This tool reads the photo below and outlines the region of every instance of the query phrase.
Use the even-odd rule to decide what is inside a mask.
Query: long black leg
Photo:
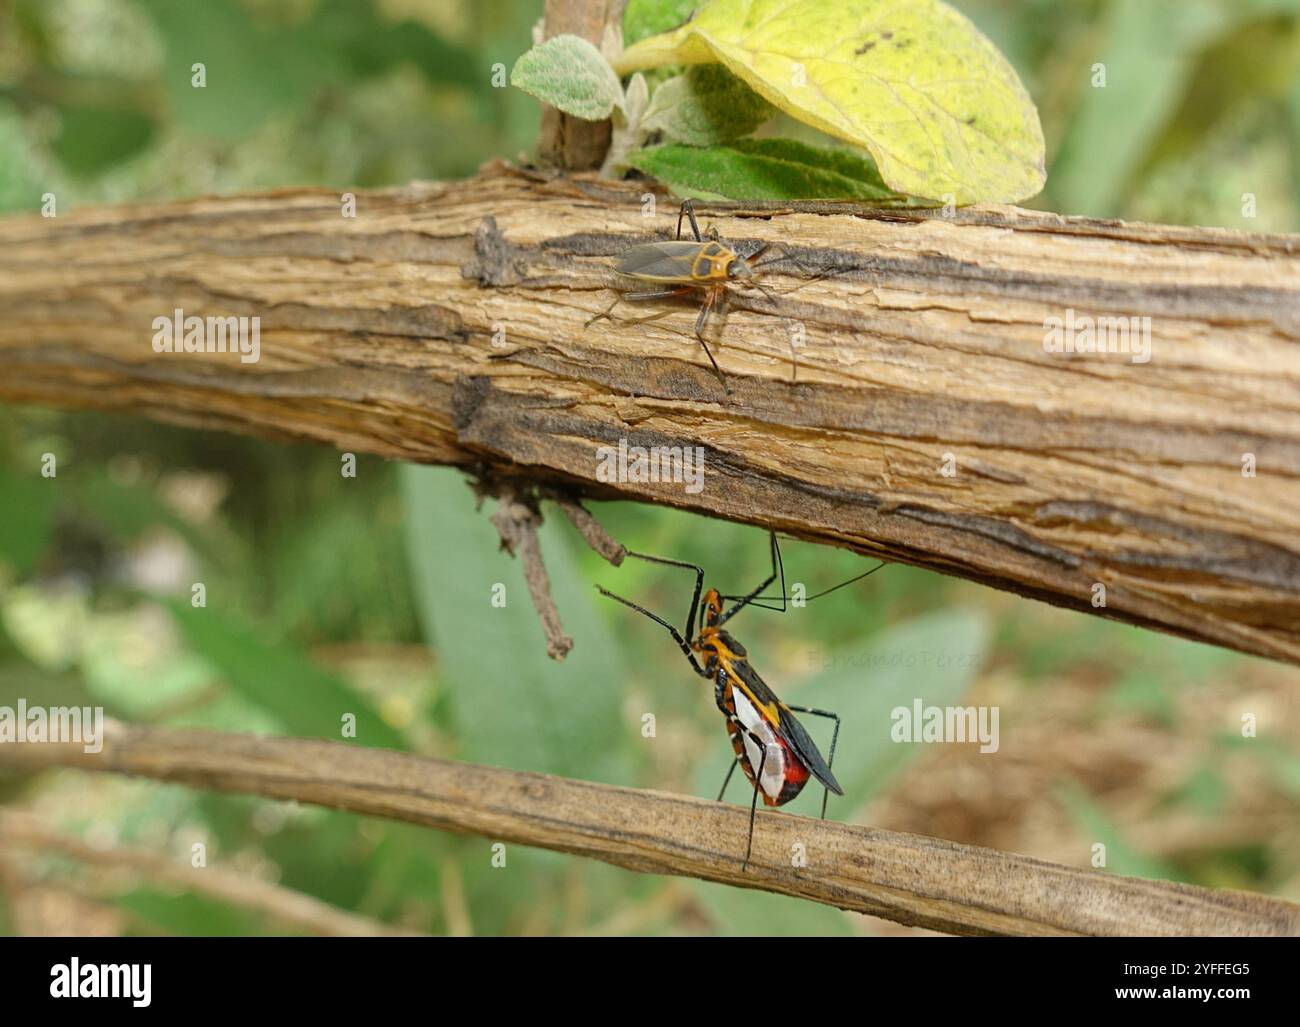
[[[740,758],[737,756],[730,767],[721,788],[716,801],[721,802],[725,794],[727,788],[736,768],[739,763]]]
[[[828,769],[833,770],[833,763],[841,722],[839,716],[835,713],[818,709],[787,704],[787,708],[793,711],[814,715],[834,720],[834,726],[827,764]],[[829,788],[824,788],[824,792],[821,815],[821,819],[825,819]]]
[[[706,678],[710,676],[699,664],[687,641],[675,627],[661,617],[642,607],[597,585],[597,589],[601,594],[618,602],[646,616],[669,631],[674,640],[679,646],[688,659],[694,671],[701,676]]]
[[[751,804],[751,812],[747,850],[742,866],[742,872],[746,870],[752,851],[752,843],[755,824],[757,799],[766,759],[767,751],[766,747],[754,734],[748,735],[763,750],[758,771],[755,776],[753,797]]]
[[[770,576],[754,590],[744,597],[740,597],[738,602],[722,614],[717,622],[717,626],[724,624],[746,606],[754,602],[767,587],[780,576],[781,583],[782,603],[781,612],[785,610],[785,583],[783,565],[775,532],[770,532],[772,568]],[[734,596],[726,596],[727,599],[739,598]]]
[[[702,567],[684,562],[632,551],[626,554],[648,562],[694,570],[696,578],[691,604],[682,634],[688,638],[694,638],[695,630],[695,621],[700,599],[703,589],[704,571]]]
[[[721,293],[719,289],[710,289],[704,303],[701,308],[695,327],[695,333],[720,382],[727,393],[731,391],[728,384],[707,343],[705,336],[705,330],[711,313]]]
[[[680,241],[681,235],[682,223],[683,217],[688,217],[696,242],[702,242],[703,241],[694,212],[693,203],[691,199],[685,199],[682,204],[679,213],[679,219],[677,225],[676,238]]]

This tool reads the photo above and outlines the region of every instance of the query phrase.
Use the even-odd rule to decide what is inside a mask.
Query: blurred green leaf
[[[40,173],[20,115],[16,107],[0,97],[0,212],[17,211],[35,211],[40,207],[42,193],[49,190],[39,186]]]
[[[63,166],[76,175],[87,176],[98,174],[142,151],[154,139],[155,127],[151,119],[139,111],[86,107],[65,107],[60,110],[60,131],[54,142],[54,151]]]
[[[1291,168],[1294,194],[1297,206],[1300,207],[1300,77],[1297,78],[1287,98],[1285,108],[1287,121],[1289,128],[1288,138],[1291,160]]]
[[[671,143],[634,152],[626,160],[632,166],[663,181],[679,196],[718,196],[734,199],[861,199],[884,206],[906,206],[921,205],[890,190],[884,184],[869,157],[851,151],[820,148],[790,139],[766,139],[758,140],[736,140],[728,145],[701,149]]]
[[[1118,828],[1099,805],[1074,780],[1062,783],[1058,792],[1067,813],[1085,837],[1085,845],[1104,844],[1106,851],[1106,871],[1115,875],[1184,882],[1184,876],[1172,865],[1162,860],[1138,852],[1124,837]],[[1083,853],[1079,862],[1084,862],[1088,857]]]
[[[357,745],[405,750],[404,737],[382,719],[369,701],[354,690],[344,680],[318,666],[296,648],[263,640],[250,628],[209,608],[194,608],[187,602],[159,599],[172,614],[188,645],[213,665],[234,690],[276,717],[291,734],[340,741],[344,714],[355,715]]]
[[[1248,754],[1261,762],[1266,767],[1278,786],[1293,799],[1300,800],[1300,754],[1282,738],[1265,734],[1254,737],[1245,737],[1235,733],[1225,733],[1216,737],[1216,743],[1225,750]]]
[[[1227,780],[1217,767],[1209,764],[1203,764],[1197,768],[1171,797],[1174,802],[1185,802],[1207,816],[1218,813],[1230,791]]]
[[[198,528],[162,497],[155,482],[123,483],[116,480],[104,468],[92,468],[78,476],[69,488],[69,498],[74,502],[77,513],[86,520],[105,526],[122,542],[134,542],[155,528],[167,528],[176,533],[196,553],[210,561],[219,562],[223,556],[221,542],[226,541],[211,524]]]
[[[1049,191],[1056,208],[1065,214],[1116,216],[1125,196],[1196,82],[1198,54],[1251,20],[1300,11],[1296,0],[1112,0],[1104,21],[1104,41],[1095,60],[1105,68],[1106,87],[1084,89],[1052,168]],[[1215,70],[1212,91],[1221,87],[1222,68]],[[1094,69],[1082,69],[1092,81]]]
[[[219,937],[251,936],[263,933],[263,917],[207,897],[188,892],[175,894],[148,888],[139,888],[116,898],[115,904],[141,921],[133,925],[129,933],[146,936],[156,936],[160,933],[186,937],[200,936]],[[274,934],[295,934],[300,932],[288,930],[277,923]]]
[[[624,43],[629,46],[647,37],[671,30],[685,23],[699,4],[699,0],[629,0],[624,15]]]
[[[291,32],[316,51],[337,51],[353,74],[362,77],[379,74],[405,63],[417,69],[431,82],[481,87],[489,80],[489,68],[472,54],[434,34],[426,24],[408,19],[389,21],[381,17],[379,4],[358,5],[352,0],[321,0],[309,22]]]
[[[190,133],[234,139],[252,132],[273,114],[303,106],[313,85],[329,78],[342,79],[342,64],[336,52],[307,50],[300,41],[254,17],[236,0],[209,0],[199,5],[179,5],[163,0],[143,0],[165,41],[164,80],[177,123]],[[203,64],[204,86],[193,85],[196,64]]]
[[[1157,143],[1151,159],[1182,159],[1227,119],[1239,119],[1250,106],[1284,97],[1300,71],[1300,20],[1277,16],[1227,27],[1219,37],[1199,55],[1180,106],[1163,136]]]
[[[52,538],[52,520],[58,494],[56,480],[20,474],[0,466],[0,496],[4,497],[4,523],[0,533],[0,557],[9,562],[20,575],[27,575],[34,569]]]
[[[1106,696],[1106,707],[1112,711],[1138,713],[1149,717],[1167,727],[1172,727],[1177,721],[1177,703],[1164,677],[1160,674],[1142,670],[1134,670],[1123,676],[1112,685]]]
[[[197,5],[178,5],[166,0],[144,0],[165,40],[165,81],[178,121],[192,132],[231,139],[250,133],[276,114],[302,112],[311,99],[327,89],[347,90],[356,78],[378,74],[402,63],[409,63],[432,82],[487,83],[490,69],[476,66],[469,55],[437,38],[427,27],[413,21],[387,22],[372,6],[332,0],[318,4],[309,19],[296,25],[280,25],[236,0],[209,0]],[[206,86],[192,86],[193,64],[204,64]]]
[[[408,538],[413,575],[427,641],[437,649],[442,685],[453,697],[460,757],[471,761],[617,783],[630,782],[626,755],[631,735],[620,712],[626,675],[622,649],[593,609],[597,594],[591,582],[580,579],[569,547],[570,529],[559,532],[550,517],[539,534],[552,590],[565,630],[576,644],[563,663],[547,659],[542,632],[517,561],[501,551],[498,537],[488,518],[489,510],[478,511],[462,474],[455,470],[404,466],[402,477],[408,505]],[[495,586],[505,587],[506,606],[491,605]]]

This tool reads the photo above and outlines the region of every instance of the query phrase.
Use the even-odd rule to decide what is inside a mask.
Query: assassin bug
[[[617,274],[632,281],[657,284],[660,288],[621,293],[607,310],[585,322],[587,327],[599,320],[608,318],[619,302],[672,298],[702,294],[702,304],[695,325],[695,334],[725,391],[730,393],[730,388],[706,341],[705,331],[714,310],[725,313],[727,284],[742,281],[772,297],[754,278],[754,272],[771,261],[755,264],[749,262],[768,248],[767,243],[745,258],[723,243],[711,228],[707,242],[701,234],[691,200],[687,199],[681,205],[677,224],[676,241],[648,243],[632,247],[619,256],[615,269]],[[683,219],[688,219],[695,241],[681,240]],[[631,322],[644,323],[667,315],[670,311]]]
[[[697,576],[685,627],[680,633],[671,623],[641,606],[598,586],[598,592],[650,618],[669,632],[697,674],[713,682],[715,703],[726,721],[735,757],[716,800],[721,802],[738,763],[753,786],[748,842],[742,869],[747,868],[751,853],[757,801],[761,792],[765,806],[781,806],[797,797],[812,777],[824,787],[821,815],[824,820],[830,791],[842,796],[843,790],[831,771],[841,722],[837,714],[825,710],[788,704],[781,701],[748,662],[746,649],[723,626],[748,605],[785,612],[786,601],[783,565],[775,533],[771,533],[771,573],[757,588],[744,596],[723,595],[713,588],[704,591],[704,569],[690,563],[629,551],[627,555],[654,563],[693,570]],[[795,715],[796,711],[834,721],[829,757],[825,759]],[[815,599],[865,578],[886,565],[882,564],[807,599]],[[774,597],[761,594],[780,577],[781,595]]]

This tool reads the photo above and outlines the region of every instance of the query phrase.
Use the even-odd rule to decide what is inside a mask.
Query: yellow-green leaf
[[[614,65],[620,76],[668,64],[721,63],[772,103],[815,128],[868,149],[888,186],[904,194],[959,203],[1022,201],[1040,191],[1045,181],[1044,142],[1037,111],[1011,65],[962,14],[936,0],[711,0],[682,28],[641,41],[626,50]]]

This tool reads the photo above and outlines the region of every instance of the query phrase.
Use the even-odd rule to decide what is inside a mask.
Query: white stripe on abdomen
[[[784,784],[785,772],[784,752],[770,725],[740,690],[733,688],[732,693],[737,718],[744,727],[749,729],[748,733],[742,731],[742,740],[752,769],[756,774],[761,763],[764,771],[758,785],[771,798],[779,797]],[[763,742],[762,748],[750,737],[751,733]],[[766,761],[762,754],[766,748]]]

